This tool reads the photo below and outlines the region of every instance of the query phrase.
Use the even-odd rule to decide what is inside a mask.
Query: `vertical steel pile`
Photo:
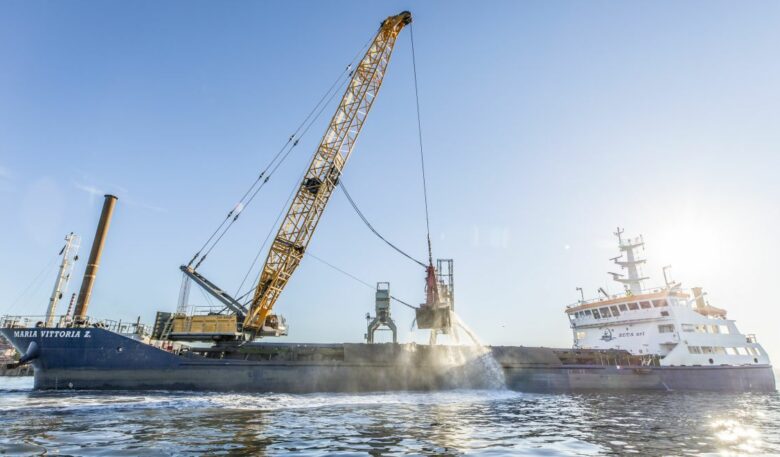
[[[88,307],[103,248],[113,212],[118,197],[106,194],[101,214],[86,267],[84,276],[79,293],[74,314],[74,320],[79,323],[85,321]]]

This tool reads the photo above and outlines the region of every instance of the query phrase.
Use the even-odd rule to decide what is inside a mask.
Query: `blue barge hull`
[[[251,343],[240,346],[194,350],[176,354],[129,337],[99,328],[0,328],[0,332],[34,365],[35,389],[189,390],[309,393],[314,392],[349,392],[470,388],[489,388],[503,385],[512,390],[534,392],[557,392],[597,390],[748,391],[760,392],[775,391],[775,380],[771,365],[671,367],[564,363],[558,354],[567,351],[544,348],[502,346],[483,348],[402,344],[329,344]]]

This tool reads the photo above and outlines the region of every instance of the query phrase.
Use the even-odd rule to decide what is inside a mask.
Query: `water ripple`
[[[291,395],[287,394],[233,394],[173,392],[31,392],[29,379],[0,379],[0,453],[19,455],[59,454],[64,455],[240,455],[257,454],[280,455],[393,455],[412,454],[435,455],[565,455],[572,456],[605,455],[780,455],[780,394],[643,393],[554,395],[526,394],[503,390],[420,393],[328,394]]]

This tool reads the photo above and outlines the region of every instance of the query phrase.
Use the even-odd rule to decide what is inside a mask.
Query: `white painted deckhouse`
[[[643,238],[624,239],[619,228],[616,233],[620,255],[612,259],[624,273],[610,273],[614,280],[622,284],[625,292],[618,295],[609,295],[600,288],[603,297],[591,300],[582,299],[566,308],[573,333],[575,349],[619,349],[655,360],[663,366],[686,366],[770,364],[768,355],[753,335],[743,335],[737,328],[734,320],[728,319],[726,310],[709,305],[700,286],[685,291],[678,282],[668,282],[664,270],[665,286],[653,289],[645,289],[642,283],[649,278],[641,276],[641,267],[647,260],[638,256],[638,248],[644,250]]]

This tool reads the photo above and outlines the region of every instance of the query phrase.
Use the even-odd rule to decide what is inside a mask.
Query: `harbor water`
[[[0,378],[0,453],[18,455],[194,455],[198,454],[261,455],[389,455],[412,454],[437,455],[762,455],[780,454],[780,394],[664,393],[529,394],[503,390],[356,394],[309,394],[305,395],[168,392],[32,392],[32,378],[21,378]]]

